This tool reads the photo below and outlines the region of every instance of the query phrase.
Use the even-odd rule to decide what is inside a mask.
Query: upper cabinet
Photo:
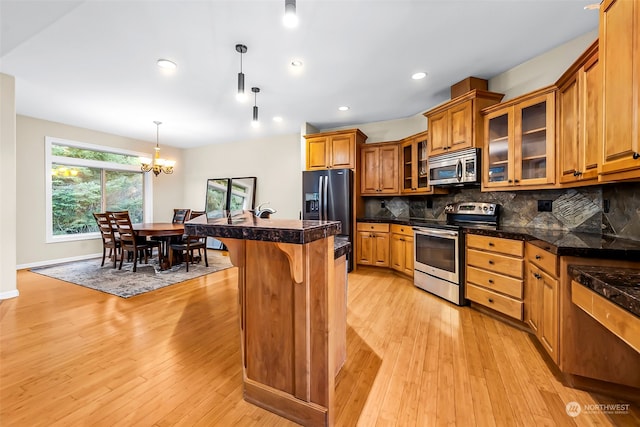
[[[357,129],[351,129],[349,130],[305,135],[306,143],[306,170],[318,170],[336,168],[348,168],[352,169],[356,168],[357,151],[356,147],[366,141],[367,136]]]
[[[471,147],[480,147],[483,133],[483,121],[479,110],[499,102],[504,95],[475,89],[453,99],[425,113],[428,123],[430,140],[428,156],[432,156]]]
[[[599,28],[600,56],[602,75],[603,139],[599,172],[601,181],[611,181],[640,178],[640,20],[640,0],[604,0],[600,8],[600,23]]]
[[[547,187],[555,183],[555,86],[550,86],[483,110],[485,125],[485,140],[483,152],[483,189],[492,189],[522,187],[526,186]]]
[[[398,168],[399,163],[398,156],[398,143],[392,143],[366,144],[361,148],[361,195],[368,195],[398,194],[399,190],[398,177],[399,177]]]
[[[557,82],[558,90],[557,104],[558,168],[559,183],[564,184],[597,184],[598,174],[599,148],[602,137],[602,95],[600,64],[598,58],[598,40],[596,40],[583,54],[563,75]]]

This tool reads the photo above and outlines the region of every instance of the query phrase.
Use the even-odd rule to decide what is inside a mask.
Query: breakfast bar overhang
[[[244,399],[279,415],[306,426],[324,426],[333,424],[335,376],[346,359],[346,255],[334,251],[334,236],[340,232],[340,222],[258,218],[250,212],[240,212],[220,218],[208,218],[204,215],[185,224],[185,233],[211,236],[222,241],[228,248],[233,265],[238,268],[238,295],[244,390]]]

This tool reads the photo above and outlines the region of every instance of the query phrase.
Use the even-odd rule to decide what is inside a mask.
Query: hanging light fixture
[[[160,158],[159,137],[159,125],[163,123],[159,121],[153,121],[156,125],[156,141],[155,154],[153,159],[142,157],[138,158],[141,164],[141,171],[146,172],[152,171],[156,177],[162,172],[166,174],[172,174],[175,165],[175,161],[167,160]]]
[[[260,88],[256,87],[252,87],[251,90],[254,94],[254,100],[253,113],[252,126],[254,127],[258,127],[259,125],[258,116],[257,97],[257,93],[261,92],[260,91]]]
[[[286,27],[293,28],[298,25],[298,18],[296,12],[296,0],[285,0],[285,13],[283,18],[283,22]]]
[[[244,85],[244,78],[245,76],[242,70],[242,58],[243,54],[247,52],[247,46],[242,44],[237,44],[235,47],[236,51],[240,54],[240,71],[238,74],[238,85],[236,97],[238,101],[243,102],[246,100],[246,97]]]

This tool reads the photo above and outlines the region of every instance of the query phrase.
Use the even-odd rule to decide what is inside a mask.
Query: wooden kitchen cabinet
[[[600,7],[599,44],[602,74],[603,118],[603,137],[598,179],[602,182],[640,178],[640,41],[640,0],[604,0]]]
[[[557,256],[528,242],[525,247],[527,270],[525,285],[524,319],[534,332],[539,341],[556,364],[559,360],[559,294],[558,261]]]
[[[411,226],[405,225],[391,224],[390,231],[390,251],[391,255],[390,260],[390,266],[395,270],[411,277],[413,277],[414,269],[414,243],[413,230]]]
[[[357,230],[356,260],[358,264],[367,265],[389,267],[389,224],[379,223],[357,223]]]
[[[523,320],[524,241],[469,234],[466,239],[466,286],[465,290],[466,298],[476,303],[518,320]]]
[[[427,151],[428,147],[428,131],[407,138],[402,142],[400,150],[401,164],[400,169],[401,177],[401,192],[404,194],[423,194],[431,192],[431,188],[428,184]]]
[[[598,57],[598,40],[596,40],[561,77],[556,84],[558,88],[557,120],[558,126],[558,175],[560,184],[596,184],[598,177],[599,149],[602,138],[602,89],[599,58]]]
[[[361,195],[368,195],[399,194],[399,175],[398,171],[399,161],[398,155],[399,151],[398,143],[395,142],[391,143],[365,144],[361,150]]]
[[[356,168],[357,151],[357,147],[366,141],[367,136],[357,129],[306,135],[306,170],[321,170],[335,168],[348,168],[352,169]]]
[[[428,146],[428,157],[471,147],[480,147],[482,139],[484,122],[479,112],[484,108],[499,102],[504,95],[475,89],[469,92],[424,113],[427,119],[430,139]]]
[[[492,106],[483,110],[485,125],[485,139],[483,156],[482,189],[512,189],[516,187],[543,188],[552,186],[555,182],[555,86],[550,86],[498,105]]]

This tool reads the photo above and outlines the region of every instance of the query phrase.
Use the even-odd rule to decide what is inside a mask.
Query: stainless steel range
[[[495,204],[478,202],[462,202],[445,206],[446,222],[432,221],[426,221],[414,224],[414,285],[458,305],[465,305],[464,290],[464,238],[463,227],[470,228],[494,228],[498,225],[499,205]]]

